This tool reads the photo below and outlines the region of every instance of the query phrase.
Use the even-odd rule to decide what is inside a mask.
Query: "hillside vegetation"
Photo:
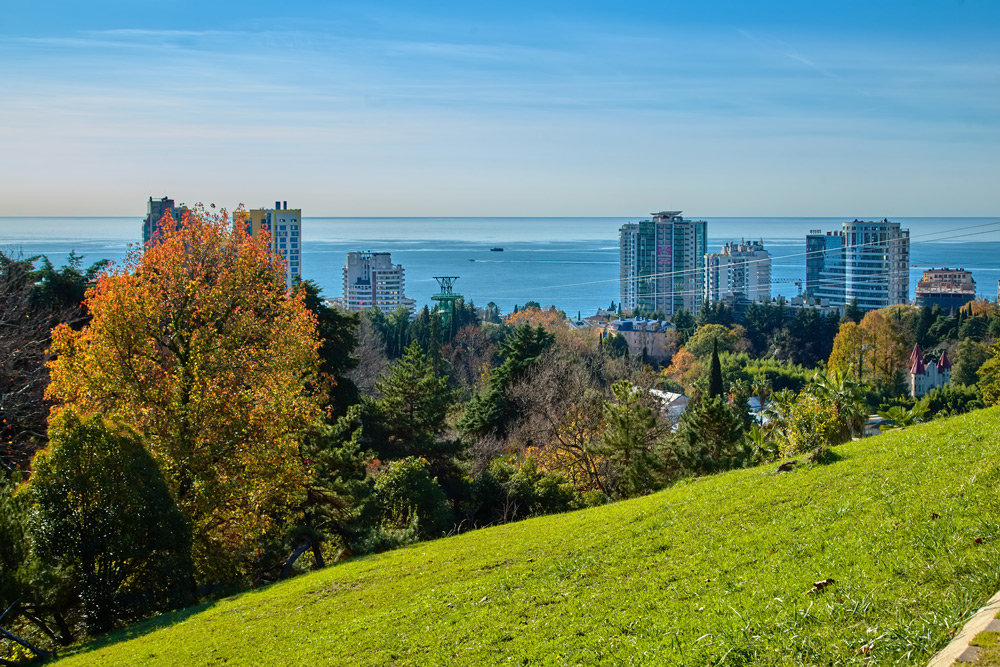
[[[1000,587],[1000,409],[990,409],[836,447],[830,463],[774,474],[775,465],[706,477],[648,497],[476,531],[340,564],[278,585],[159,618],[111,635],[59,664],[131,665],[144,662],[175,665],[265,662],[269,664],[589,664],[922,664],[947,641],[963,620]]]

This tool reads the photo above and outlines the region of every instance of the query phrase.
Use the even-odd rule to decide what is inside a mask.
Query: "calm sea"
[[[480,306],[494,300],[505,313],[528,299],[584,315],[618,300],[618,228],[632,218],[305,218],[303,222],[303,276],[318,283],[327,297],[342,295],[342,269],[347,251],[391,251],[393,262],[405,266],[407,295],[424,305],[437,290],[434,275],[460,276],[455,289]],[[996,298],[1000,269],[1000,218],[892,218],[911,230],[911,294],[924,268],[948,266],[972,270],[981,297]],[[72,250],[85,256],[85,265],[100,259],[123,260],[129,246],[141,240],[141,221],[137,218],[6,218],[0,218],[0,247],[6,252],[19,252],[26,256],[46,254],[55,265],[61,265]],[[845,218],[708,218],[709,250],[714,252],[727,241],[761,238],[773,257],[774,296],[795,296],[805,276],[805,234],[812,229],[837,230]],[[504,252],[491,252],[492,247],[503,247]]]

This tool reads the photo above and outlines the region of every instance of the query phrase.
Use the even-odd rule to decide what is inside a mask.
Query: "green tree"
[[[683,309],[678,309],[671,318],[671,321],[682,336],[681,340],[686,341],[694,331],[696,327],[695,317],[689,312]]]
[[[801,392],[788,407],[786,414],[786,426],[782,451],[783,455],[802,454],[808,455],[811,460],[818,462],[825,459],[831,445],[839,442],[843,428],[842,421],[826,401],[815,392],[807,389]]]
[[[409,310],[402,307],[387,315],[375,308],[370,309],[367,313],[370,323],[381,336],[385,346],[385,353],[391,359],[400,358],[412,334]],[[430,318],[429,310],[425,306],[418,317],[422,316],[425,320]]]
[[[640,390],[627,380],[622,380],[611,386],[614,401],[604,401],[603,412],[605,424],[601,437],[602,445],[600,454],[610,461],[612,469],[612,485],[616,495],[620,497],[630,497],[651,491],[657,485],[661,464],[656,452],[658,435],[657,422],[652,408],[643,403]]]
[[[402,357],[390,366],[389,373],[376,383],[376,391],[380,397],[374,403],[382,438],[376,441],[376,448],[383,457],[400,458],[413,455],[437,458],[440,454],[439,437],[444,429],[448,411],[454,400],[454,392],[448,388],[447,378],[436,373],[430,359],[415,341],[406,348]]]
[[[739,336],[736,331],[719,324],[705,324],[698,328],[685,343],[684,348],[700,359],[708,357],[715,348],[719,352],[733,352],[739,340]]]
[[[744,459],[743,444],[744,429],[742,420],[736,409],[721,396],[715,397],[703,397],[700,401],[692,402],[681,416],[675,441],[677,448],[677,455],[686,467],[697,472],[707,472],[734,467],[742,464]]]
[[[582,506],[582,500],[577,492],[563,475],[540,469],[534,459],[530,457],[517,466],[502,458],[496,458],[473,482],[471,495],[472,501],[470,516],[473,525],[479,526],[510,522],[528,517],[576,509]]]
[[[746,310],[742,323],[746,331],[746,335],[753,353],[759,357],[765,356],[771,345],[771,340],[774,336],[783,326],[785,322],[785,308],[783,303],[776,304],[764,303],[751,303]]]
[[[296,544],[308,539],[318,565],[322,566],[324,559],[321,555],[324,546],[330,545],[326,552],[336,550],[346,554],[356,552],[371,527],[365,524],[360,513],[371,492],[367,479],[367,463],[374,457],[362,446],[361,405],[354,405],[349,408],[346,414],[331,424],[320,424],[302,441],[301,454],[304,464],[312,470],[311,480],[303,503],[299,509],[302,516],[299,529],[291,531],[290,535]]]
[[[614,333],[604,337],[602,341],[602,348],[610,355],[614,357],[623,357],[627,356],[629,351],[628,344],[624,336],[620,333]]]
[[[0,475],[0,606],[5,610],[17,604],[30,590],[25,578],[23,569],[29,559],[29,550],[28,537],[26,529],[27,511],[23,494],[15,494],[15,482],[4,477]],[[20,482],[20,475],[15,481]]]
[[[958,342],[957,357],[954,365],[952,379],[954,383],[969,386],[973,386],[980,381],[979,371],[991,356],[991,350],[988,345],[972,340],[962,340]]]
[[[926,401],[918,401],[912,408],[908,409],[898,405],[893,406],[886,410],[881,410],[876,413],[884,419],[892,423],[890,426],[883,425],[879,428],[884,431],[908,427],[921,422],[928,410],[928,405]]]
[[[406,533],[414,538],[425,539],[443,536],[454,525],[454,516],[445,493],[431,475],[425,462],[415,457],[408,457],[402,460],[390,462],[376,477],[374,488],[375,499],[380,512],[382,526],[388,530]]]
[[[843,318],[842,322],[850,322],[859,323],[864,315],[864,311],[858,307],[857,299],[853,299],[845,306]]]
[[[1000,341],[991,346],[990,351],[992,356],[984,362],[978,371],[979,385],[984,401],[987,405],[992,406],[1000,404]]]
[[[828,372],[817,372],[812,381],[812,391],[828,405],[830,410],[837,418],[840,424],[840,432],[833,440],[831,444],[839,444],[861,434],[867,414],[867,407],[864,400],[864,385],[853,380],[847,373],[835,368]]]
[[[506,342],[501,346],[499,354],[502,362],[492,370],[484,385],[467,404],[465,412],[458,424],[459,430],[465,435],[479,438],[487,436],[504,437],[517,416],[516,406],[507,394],[508,388],[527,373],[537,362],[540,355],[553,344],[555,337],[541,326],[535,327],[525,324],[514,329]]]
[[[928,404],[928,412],[936,418],[957,415],[983,408],[984,404],[977,385],[963,385],[951,383],[947,383],[941,386],[933,388],[926,393],[923,398]]]
[[[68,409],[55,418],[50,427],[50,448],[36,456],[28,490],[33,508],[32,530],[40,560],[67,572],[67,586],[80,601],[89,632],[105,632],[118,621],[139,619],[153,611],[172,608],[190,601],[193,590],[190,529],[185,518],[177,508],[158,467],[135,432],[114,430],[100,417],[81,418]]]
[[[317,330],[320,340],[319,357],[320,361],[319,372],[320,376],[327,386],[328,402],[333,409],[334,416],[344,415],[349,406],[358,402],[360,397],[357,387],[348,374],[358,366],[358,359],[351,354],[358,342],[359,314],[349,313],[329,306],[324,303],[319,286],[312,280],[301,281],[295,289],[302,294],[304,305],[316,316]]]
[[[705,301],[702,306],[697,321],[699,327],[709,324],[714,324],[721,325],[727,328],[732,326],[734,322],[734,312],[725,301],[713,302]]]
[[[499,307],[494,301],[490,301],[485,308],[484,317],[484,321],[490,323],[497,324],[501,323],[501,315]]]
[[[725,388],[723,382],[721,365],[719,357],[718,344],[717,338],[713,342],[711,363],[709,373],[709,382],[708,393],[709,397],[717,397],[722,396],[725,392]]]
[[[987,337],[990,326],[990,318],[984,315],[974,316],[969,317],[964,321],[959,329],[958,337],[963,340],[967,340],[982,341]]]

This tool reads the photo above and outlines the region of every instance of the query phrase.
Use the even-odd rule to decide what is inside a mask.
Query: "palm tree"
[[[768,433],[757,424],[753,424],[749,430],[745,433],[745,443],[749,461],[754,464],[766,462],[772,460],[777,457],[779,450],[776,444],[768,435]]]
[[[812,383],[818,397],[827,402],[840,418],[842,425],[841,442],[849,440],[862,431],[867,413],[864,397],[864,385],[850,377],[843,369],[835,368],[828,372],[818,371],[813,378]]]
[[[879,428],[884,431],[907,427],[923,421],[924,416],[928,410],[928,405],[926,401],[919,401],[909,410],[897,405],[883,411],[878,411],[878,415],[892,424],[890,425],[884,425]]]
[[[787,441],[789,420],[791,409],[796,399],[796,394],[788,388],[773,393],[769,404],[762,412],[762,424],[766,431],[776,435],[782,441]]]
[[[751,394],[758,398],[760,411],[763,413],[767,399],[771,391],[771,384],[764,375],[755,375],[752,380],[750,390]]]

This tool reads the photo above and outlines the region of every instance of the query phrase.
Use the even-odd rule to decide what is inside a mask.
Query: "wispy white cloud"
[[[974,57],[897,39],[856,48],[825,36],[777,29],[688,28],[565,17],[522,30],[428,21],[400,30],[401,18],[366,23],[363,30],[345,21],[246,21],[213,29],[121,27],[0,40],[0,89],[19,93],[0,97],[0,149],[15,155],[30,151],[30,159],[0,167],[0,198],[63,177],[111,193],[121,182],[148,188],[158,183],[236,190],[242,184],[303,183],[358,207],[377,192],[400,192],[440,208],[410,213],[447,212],[447,190],[433,195],[436,183],[460,182],[472,192],[523,191],[526,202],[544,202],[543,190],[593,204],[661,190],[664,184],[709,199],[723,181],[747,198],[755,189],[779,197],[818,178],[845,192],[858,187],[855,161],[866,160],[885,172],[865,177],[888,190],[908,177],[920,182],[928,154],[973,184],[1000,149],[996,114],[1000,109],[1000,59],[994,48]],[[209,153],[228,170],[205,166],[198,182],[168,156]],[[975,194],[955,175],[949,186],[969,197]]]

